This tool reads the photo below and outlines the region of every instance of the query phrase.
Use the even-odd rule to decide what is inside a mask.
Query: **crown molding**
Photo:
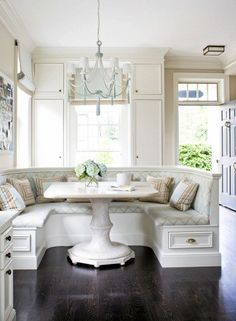
[[[182,56],[167,56],[165,59],[165,69],[186,69],[207,70],[223,70],[224,68],[222,61],[218,58],[214,57],[212,57]]]
[[[33,41],[24,25],[24,24],[12,5],[10,4],[8,0],[0,0],[0,20],[15,39],[18,39],[24,46],[27,50],[31,52],[35,47],[35,43]]]
[[[127,60],[132,62],[136,62],[145,60],[156,61],[164,61],[164,57],[170,48],[160,48],[136,47],[103,47],[102,50],[104,54],[104,59],[116,56],[123,60]],[[93,47],[36,47],[32,54],[34,60],[45,59],[54,59],[73,60],[77,60],[81,57],[86,56],[90,59],[94,59],[97,48]]]

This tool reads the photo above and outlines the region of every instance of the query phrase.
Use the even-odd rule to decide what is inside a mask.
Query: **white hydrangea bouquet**
[[[107,170],[107,169],[106,165],[101,163],[97,163],[92,160],[88,160],[83,163],[78,165],[75,169],[75,172],[78,179],[81,180],[88,181],[87,186],[89,186],[93,183],[95,183],[98,187],[98,177],[102,177],[106,174]]]

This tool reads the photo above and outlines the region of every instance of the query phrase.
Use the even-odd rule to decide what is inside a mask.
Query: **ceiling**
[[[101,0],[101,39],[105,47],[169,47],[168,56],[202,56],[202,50],[207,44],[226,45],[225,57],[236,48],[236,0],[115,0]],[[13,8],[37,47],[90,47],[96,44],[97,0],[6,0]]]

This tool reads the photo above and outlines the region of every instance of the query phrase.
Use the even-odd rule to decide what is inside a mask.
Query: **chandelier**
[[[80,80],[78,85],[73,81],[70,82],[71,87],[78,96],[82,96],[85,105],[87,99],[96,99],[96,115],[100,115],[100,106],[103,101],[107,99],[111,99],[111,104],[112,106],[115,100],[123,101],[126,97],[129,103],[129,93],[130,71],[130,64],[126,63],[123,64],[121,68],[119,65],[119,59],[116,57],[111,59],[107,68],[107,62],[103,63],[103,54],[101,51],[102,42],[100,39],[100,0],[97,0],[97,51],[95,55],[96,58],[94,66],[90,69],[88,57],[81,57],[79,65],[79,76]],[[76,89],[81,89],[79,90],[76,93]]]

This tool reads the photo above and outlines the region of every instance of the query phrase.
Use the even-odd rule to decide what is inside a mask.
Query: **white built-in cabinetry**
[[[4,229],[0,231],[0,321],[10,321],[15,320],[15,311],[13,308],[13,274],[12,251],[13,244],[12,240],[13,228],[12,229],[11,221],[4,225]]]
[[[63,100],[50,99],[35,99],[34,104],[33,110],[34,118],[34,140],[34,166],[43,167],[59,167],[63,166],[63,104]]]
[[[34,67],[35,80],[36,88],[36,95],[45,98],[45,96],[54,98],[54,95],[58,96],[62,96],[64,91],[64,65],[61,63],[36,63]]]
[[[163,86],[162,81],[162,64],[134,64],[133,71],[133,87],[134,91],[133,94],[134,99],[153,99],[158,98],[158,96],[162,95],[162,90]]]
[[[162,165],[163,127],[163,70],[163,63],[154,63],[152,64],[134,64],[133,69],[133,98],[134,132],[134,155],[133,159],[134,165],[142,166],[153,165]]]
[[[65,118],[69,115],[66,92],[65,66],[65,62],[57,63],[36,62],[34,66],[36,89],[34,98],[33,117],[33,153],[32,157],[34,166],[59,166],[68,165],[65,160],[69,158],[65,155],[69,148],[70,143],[65,137],[69,124]],[[162,165],[163,133],[163,120],[164,92],[163,61],[157,62],[152,62],[145,60],[148,62],[138,63],[133,62],[132,65],[131,126],[131,155],[132,165],[146,166],[151,165]]]
[[[135,165],[142,166],[148,165],[153,166],[162,164],[162,126],[161,122],[162,116],[162,102],[159,100],[134,100],[135,116]]]
[[[32,149],[33,153],[32,158],[34,166],[43,167],[51,166],[56,167],[60,167],[64,165],[64,89],[65,85],[64,80],[64,63],[36,63],[34,66],[34,73],[36,89],[33,106],[33,147]]]

